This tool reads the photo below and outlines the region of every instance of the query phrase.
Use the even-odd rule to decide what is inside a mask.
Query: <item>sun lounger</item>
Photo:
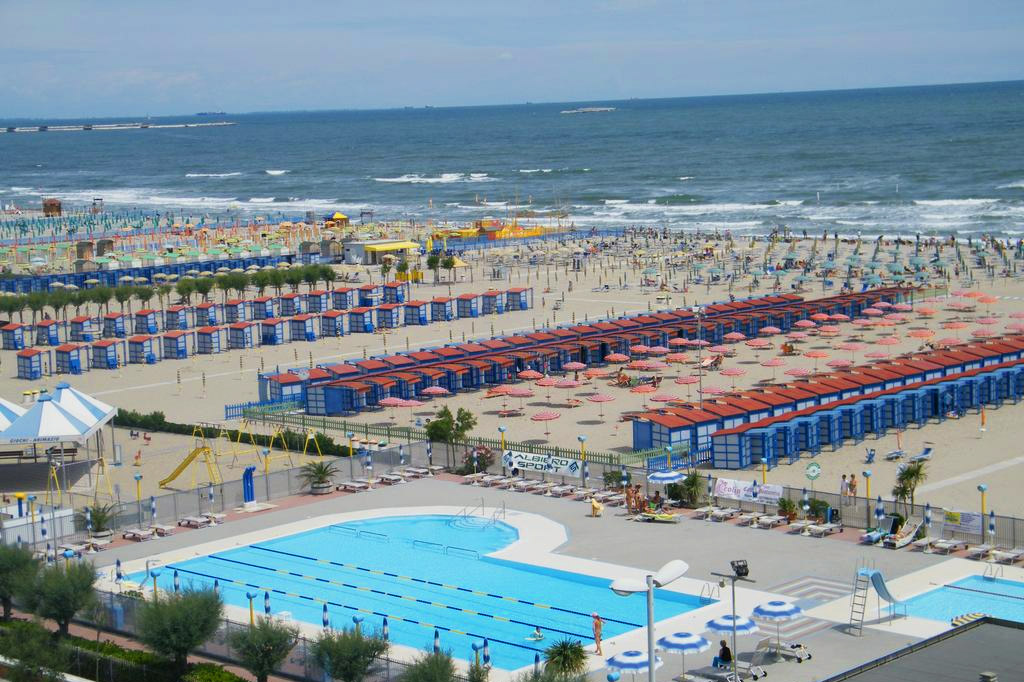
[[[164,537],[174,534],[175,526],[169,526],[158,524],[153,524],[149,527],[160,537]]]
[[[885,456],[885,461],[891,461],[899,459],[903,457],[906,453],[901,449],[888,452]]]
[[[413,467],[407,467],[402,470],[405,475],[417,478],[425,477],[430,475],[430,470],[425,468]]]
[[[522,479],[509,486],[509,489],[519,492],[529,492],[545,482],[534,479]]]
[[[556,483],[548,481],[543,481],[538,483],[529,491],[533,494],[540,494],[547,495],[551,489],[559,486]]]
[[[679,516],[675,514],[665,513],[644,512],[633,517],[635,520],[642,521],[660,523],[679,523]]]
[[[444,467],[439,465],[431,465],[427,467],[429,475],[435,475],[444,472]]]
[[[210,512],[205,512],[200,515],[210,520],[211,524],[219,524],[224,522],[226,518],[226,514],[222,513]]]
[[[575,490],[574,486],[568,485],[560,485],[552,488],[548,491],[551,496],[558,497],[565,497],[573,494]]]
[[[711,514],[720,509],[719,507],[712,505],[706,505],[708,506],[701,507],[694,510],[695,516],[704,520],[708,520]]]
[[[186,516],[178,520],[178,525],[193,528],[202,528],[210,525],[212,521],[204,516]]]
[[[915,462],[927,461],[931,458],[932,448],[926,446],[922,452],[917,455],[912,456],[908,461],[912,463]]]
[[[988,544],[981,544],[979,545],[970,546],[968,551],[967,558],[978,559],[986,559],[996,548],[995,546]]]
[[[488,475],[484,472],[476,472],[478,473],[469,474],[464,476],[463,484],[469,485],[472,484],[478,484]]]
[[[724,508],[713,511],[710,515],[710,520],[717,522],[724,522],[724,521],[732,518],[740,513],[740,510],[735,508]]]
[[[914,548],[919,548],[923,551],[931,551],[933,545],[941,540],[941,538],[926,536],[926,537],[915,540],[911,543]]]
[[[905,523],[903,527],[897,533],[886,536],[883,540],[883,546],[890,549],[900,549],[910,544],[918,532],[922,525],[922,521],[917,520]]]
[[[129,528],[122,532],[122,538],[138,541],[143,541],[151,539],[154,537],[154,531],[150,529]]]
[[[607,490],[601,491],[594,494],[593,498],[602,503],[615,496],[621,494],[614,491]]]
[[[932,544],[933,551],[945,554],[948,554],[954,551],[967,548],[967,543],[963,541],[950,539],[946,540],[940,540]]]
[[[336,489],[351,492],[357,492],[364,491],[369,489],[369,485],[367,482],[355,481],[344,481],[336,486]]]
[[[587,500],[600,491],[594,488],[585,487],[583,488],[577,488],[572,495],[573,500]]]
[[[790,658],[800,663],[813,657],[809,651],[803,644],[782,642],[781,644],[774,638],[766,638],[759,641],[754,651],[763,651],[781,658]]]
[[[624,494],[618,493],[609,497],[604,500],[604,504],[611,506],[623,506],[626,502],[626,498]]]
[[[790,532],[799,532],[801,533],[806,530],[809,526],[814,525],[814,521],[807,519],[799,519],[795,520],[789,524],[788,528]]]
[[[1024,558],[1024,547],[1019,547],[1012,549],[998,550],[994,550],[991,555],[991,558],[998,563],[1012,564],[1021,559]]]
[[[841,524],[829,523],[824,523],[822,524],[810,524],[805,530],[806,535],[817,537],[824,537],[824,536],[841,530],[842,528]]]
[[[869,449],[866,449],[866,456],[865,463],[870,464],[874,463],[876,455],[876,451],[873,447]]]
[[[89,550],[91,546],[88,542],[83,544],[63,544],[58,546],[58,550],[62,552],[69,551],[77,555],[81,555]]]
[[[749,525],[751,526],[755,525],[762,514],[759,512],[748,512],[738,516],[738,525]]]
[[[751,526],[765,529],[769,529],[781,525],[786,522],[787,517],[779,515],[761,515],[753,525]]]
[[[876,544],[882,541],[886,536],[885,530],[877,529],[869,529],[859,537],[859,541],[863,544]]]
[[[396,474],[385,474],[376,479],[381,483],[387,485],[393,485],[406,483],[406,480],[402,477]]]

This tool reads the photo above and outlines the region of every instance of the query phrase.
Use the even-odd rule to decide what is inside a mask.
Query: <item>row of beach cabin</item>
[[[384,397],[418,398],[431,386],[439,386],[452,393],[515,380],[516,374],[530,368],[543,373],[560,373],[568,362],[582,362],[592,366],[604,364],[611,353],[628,354],[632,345],[668,345],[673,338],[701,339],[720,344],[725,334],[735,331],[754,337],[762,327],[776,326],[786,332],[798,321],[817,313],[854,315],[880,301],[896,303],[913,294],[907,289],[889,288],[810,301],[793,294],[759,297],[706,306],[699,320],[691,309],[671,310],[466,343],[453,343],[445,346],[312,368],[262,374],[258,377],[260,401],[293,401],[301,403],[311,415],[344,415],[375,407]]]

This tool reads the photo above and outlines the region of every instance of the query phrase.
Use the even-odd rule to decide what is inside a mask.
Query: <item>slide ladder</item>
[[[858,636],[862,635],[868,595],[871,585],[870,572],[873,568],[873,561],[862,561],[855,571],[851,601],[851,607],[849,625],[850,633],[856,632]]]
[[[221,475],[214,459],[210,448],[206,446],[199,446],[192,450],[186,458],[164,479],[159,482],[161,489],[166,487],[177,478],[191,465],[201,458],[205,461],[210,483],[217,485],[222,483]]]

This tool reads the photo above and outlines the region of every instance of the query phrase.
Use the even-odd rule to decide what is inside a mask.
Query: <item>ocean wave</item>
[[[283,175],[290,172],[289,170],[265,170],[264,172],[269,175],[274,176],[278,176]]]
[[[420,184],[446,184],[455,183],[488,182],[496,180],[485,173],[443,173],[438,176],[427,176],[415,173],[392,177],[377,177],[373,179],[378,182],[389,183]]]
[[[1018,181],[997,186],[996,189],[1024,189],[1024,181]]]
[[[526,174],[541,173],[551,173],[555,169],[547,168],[542,169],[520,169],[518,172]]]
[[[677,178],[680,181],[686,181],[694,179],[694,176],[681,176]]]
[[[604,199],[603,202],[606,205],[626,205],[630,203],[628,199]]]
[[[232,172],[228,173],[186,173],[184,177],[191,178],[223,178],[240,176],[244,174],[240,172]]]
[[[276,199],[273,197],[253,197],[248,199],[248,203],[258,203],[262,204],[273,203]]]
[[[914,200],[912,204],[922,206],[934,206],[939,207],[943,206],[952,207],[962,207],[979,206],[998,202],[998,199],[985,199],[981,198],[973,199],[954,199],[932,200]]]

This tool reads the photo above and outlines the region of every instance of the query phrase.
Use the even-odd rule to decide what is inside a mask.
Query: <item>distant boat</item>
[[[207,112],[198,112],[194,115],[199,116],[209,116],[226,115],[226,112],[222,111],[211,111]]]
[[[560,114],[571,114],[594,113],[610,112],[617,110],[613,107],[585,107],[569,110],[562,110]]]

